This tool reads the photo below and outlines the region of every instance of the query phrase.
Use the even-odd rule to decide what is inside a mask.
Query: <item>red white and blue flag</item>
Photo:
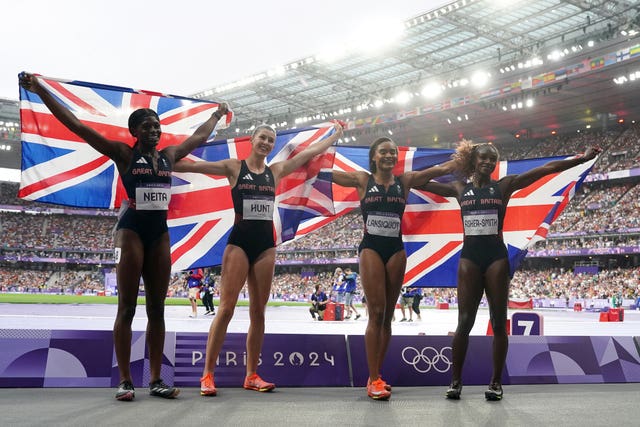
[[[217,176],[194,173],[174,173],[168,223],[171,237],[171,247],[173,270],[182,270],[199,266],[211,266],[221,264],[223,251],[235,217],[229,184],[226,178]],[[276,190],[276,204],[277,210],[274,221],[276,243],[281,243],[294,238],[301,222],[314,217],[333,217],[335,213],[331,190],[330,173],[334,158],[335,150],[331,149],[315,157],[306,164],[281,180]],[[334,131],[332,123],[314,127],[278,132],[274,149],[267,159],[267,163],[271,164],[290,158],[310,145],[330,136]],[[186,159],[194,161],[214,161],[231,158],[246,159],[251,151],[250,136],[238,138],[214,142],[193,151]]]
[[[462,246],[463,232],[459,206],[456,198],[447,198],[414,189],[409,195],[402,225],[404,243],[408,258],[405,273],[405,284],[417,287],[455,287],[457,283],[457,267]],[[507,207],[503,236],[508,249],[511,269],[513,273],[527,253],[527,249],[536,242],[546,238],[550,225],[561,213],[582,183],[596,161],[592,160],[563,172],[549,175],[521,190],[514,192]],[[420,170],[449,160],[451,150],[445,150],[399,147],[399,161],[393,173],[398,174],[413,170]],[[343,171],[368,170],[368,147],[347,147],[339,146],[335,158],[334,169]],[[492,178],[499,179],[507,175],[522,173],[551,161],[570,157],[549,157],[543,158],[509,161],[503,161],[498,164]],[[333,193],[336,213],[341,215],[351,211],[359,206],[356,190],[342,188],[334,184]],[[307,234],[334,218],[318,218],[301,225],[300,230]]]
[[[22,151],[21,182],[18,196],[23,199],[57,204],[85,207],[106,208],[119,207],[126,194],[120,182],[115,165],[109,158],[99,153],[70,131],[55,118],[37,95],[20,87],[20,107]],[[83,122],[109,139],[133,144],[134,140],[129,132],[127,122],[131,112],[139,108],[150,108],[156,111],[160,118],[163,133],[158,149],[183,141],[218,108],[218,104],[210,102],[140,90],[78,81],[68,81],[40,76],[40,83],[50,91],[56,99],[69,109]],[[224,121],[219,122],[219,128],[228,125],[233,118],[230,112]]]
[[[79,207],[117,208],[126,197],[114,163],[96,151],[57,120],[37,95],[20,88],[22,139],[22,170],[19,197],[28,200]],[[40,77],[40,82],[82,121],[112,140],[134,143],[127,124],[129,113],[138,108],[152,108],[159,114],[163,133],[158,149],[182,142],[217,109],[218,104],[182,97],[85,82]],[[199,174],[175,173],[172,185],[172,196],[168,220],[172,248],[172,270],[177,271],[220,264],[224,247],[235,217],[227,178]],[[331,192],[330,173],[333,163],[334,150],[328,150],[282,180],[277,189],[278,214],[274,218],[277,243],[294,238],[301,221],[318,215],[331,216],[335,213]],[[267,163],[284,160],[333,133],[333,123],[314,127],[280,132]],[[251,149],[249,136],[210,143],[195,150],[187,159],[213,161],[231,158],[246,159]],[[222,125],[228,125],[233,118],[230,112]]]
[[[459,206],[455,198],[445,198],[431,193],[412,190],[403,219],[403,230],[408,259],[405,274],[405,284],[422,287],[455,287],[458,262],[462,245],[463,232]],[[503,236],[508,249],[510,265],[512,274],[525,256],[528,248],[536,242],[546,238],[550,225],[561,213],[589,173],[595,161],[595,159],[562,172],[546,176],[526,188],[514,192],[508,204],[504,223]],[[492,178],[499,179],[505,176],[522,173],[551,161],[570,157],[549,157],[543,158],[499,162]]]
[[[98,153],[69,131],[55,119],[37,96],[21,89],[22,153],[22,177],[19,198],[71,206],[109,208],[117,207],[125,195],[113,162]],[[141,91],[87,83],[44,79],[43,84],[82,120],[111,139],[134,142],[127,129],[127,117],[134,108],[154,108],[160,115],[163,132],[160,148],[183,141],[217,108],[217,104]],[[228,181],[223,177],[175,172],[169,216],[173,271],[219,265],[234,216]],[[368,147],[338,146],[313,160],[281,181],[277,190],[276,238],[279,243],[310,233],[358,207],[359,200],[355,189],[340,187],[330,182],[331,169],[346,171],[368,170]],[[408,258],[405,283],[413,286],[432,287],[455,287],[457,265],[462,244],[462,228],[459,207],[456,200],[412,189],[403,221],[403,231]],[[516,268],[532,242],[545,238],[550,224],[562,211],[594,164],[590,161],[558,174],[551,175],[513,194],[507,210],[504,228],[512,269]],[[267,163],[284,160],[309,145],[329,136],[333,131],[330,124],[279,132],[274,149]],[[196,150],[186,159],[212,161],[230,158],[246,158],[250,151],[249,136],[206,144]],[[396,174],[425,168],[448,160],[451,150],[400,147]],[[499,163],[493,178],[520,173],[558,158],[543,158]]]

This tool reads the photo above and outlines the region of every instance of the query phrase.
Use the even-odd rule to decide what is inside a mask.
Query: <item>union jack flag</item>
[[[174,173],[168,223],[172,242],[172,262],[174,271],[201,266],[221,265],[223,251],[235,217],[227,178],[193,173]],[[281,180],[276,190],[276,203],[277,211],[274,220],[276,242],[281,243],[295,237],[300,223],[317,216],[331,217],[336,214],[331,192],[330,171],[333,164],[334,150],[328,150]],[[267,159],[268,164],[288,159],[310,145],[331,135],[334,131],[331,124],[314,127],[278,132],[274,149]],[[245,159],[251,150],[250,136],[244,137],[214,142],[192,152],[186,159],[196,161],[215,161],[230,158]],[[311,226],[307,232],[317,229]]]
[[[118,179],[114,164],[71,133],[55,119],[37,96],[21,89],[22,153],[22,179],[19,198],[73,206],[109,208],[118,207],[125,194]],[[217,104],[147,92],[81,82],[68,82],[46,78],[43,82],[56,97],[82,120],[111,139],[132,142],[126,123],[129,112],[135,108],[148,107],[158,111],[163,127],[162,147],[182,141],[217,108]],[[169,217],[173,271],[220,264],[225,244],[235,218],[227,178],[199,174],[175,173]],[[341,147],[318,156],[307,165],[282,180],[277,190],[278,215],[274,217],[277,243],[312,232],[360,206],[356,190],[331,184],[330,175],[332,169],[347,171],[368,170],[368,147]],[[411,190],[402,226],[408,258],[405,283],[413,286],[432,287],[455,287],[458,258],[462,243],[462,229],[459,207],[455,199],[443,198],[429,193]],[[504,229],[512,269],[516,268],[531,244],[545,237],[550,224],[562,211],[593,165],[592,161],[563,172],[548,176],[526,188],[514,193],[508,206]],[[330,135],[333,129],[327,125],[309,128],[279,132],[269,163],[288,158],[307,146]],[[187,159],[213,161],[229,158],[246,158],[250,150],[249,136],[211,143],[194,151]],[[448,160],[451,150],[443,150],[400,147],[396,174],[425,168]],[[495,171],[494,178],[520,173],[555,159],[544,158],[518,161],[501,162]]]
[[[455,198],[446,198],[427,192],[411,189],[402,223],[404,243],[407,254],[407,266],[405,272],[405,285],[417,287],[455,287],[457,283],[457,267],[462,246],[463,231],[459,205]],[[527,249],[537,241],[545,239],[550,225],[561,213],[589,173],[596,160],[592,160],[560,173],[549,175],[529,186],[513,193],[509,203],[504,224],[504,239],[508,249],[512,274],[527,253]],[[452,151],[445,150],[399,147],[399,161],[393,173],[398,174],[413,170],[419,170],[447,161]],[[335,157],[334,168],[342,171],[368,170],[368,147],[349,147],[339,146]],[[511,174],[519,174],[554,160],[564,159],[569,157],[542,158],[500,162],[491,178],[498,179]],[[337,215],[343,215],[360,206],[356,189],[346,189],[333,184],[334,209]],[[301,234],[311,232],[335,219],[318,217],[300,225]]]
[[[126,194],[120,182],[115,165],[109,158],[99,153],[70,131],[55,118],[37,95],[20,88],[20,107],[22,151],[21,182],[18,196],[24,199],[50,203],[83,207],[108,208],[119,207]],[[83,122],[109,139],[120,141],[133,145],[134,140],[129,132],[127,123],[130,112],[139,108],[151,108],[159,114],[163,132],[159,148],[182,142],[217,109],[219,104],[159,93],[78,81],[69,81],[39,76],[40,83],[50,91],[59,102],[69,109]],[[229,113],[224,121],[219,122],[220,127],[231,123],[233,114]]]
[[[295,237],[299,238],[318,230],[337,218],[359,208],[360,202],[356,188],[341,187],[336,184],[331,184],[331,193],[333,205],[333,216],[321,216],[311,217],[301,222]],[[398,161],[394,173],[399,174],[413,170],[420,170],[449,160],[452,150],[406,147],[398,147]],[[348,172],[369,170],[369,147],[357,146],[337,146],[332,169]],[[321,177],[326,182],[330,182],[330,177]]]
[[[427,192],[412,190],[403,219],[403,231],[408,258],[405,273],[405,284],[418,287],[455,287],[458,262],[462,245],[463,232],[459,206],[455,198],[446,198]],[[595,162],[595,159],[565,171],[547,176],[525,188],[514,192],[508,204],[504,223],[503,236],[508,249],[510,265],[512,274],[526,254],[528,248],[536,242],[546,238],[550,224],[559,216],[584,180]],[[492,179],[499,179],[508,175],[519,174],[554,160],[566,159],[570,157],[551,157],[512,161],[500,161],[494,172]]]

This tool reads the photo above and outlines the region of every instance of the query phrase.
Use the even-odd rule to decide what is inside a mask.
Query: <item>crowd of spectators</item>
[[[632,232],[640,226],[640,221],[637,215],[640,204],[640,184],[627,183],[623,184],[593,187],[589,184],[585,184],[582,191],[576,196],[562,214],[551,226],[550,233],[571,233],[588,234],[619,233]]]
[[[97,251],[112,247],[113,243],[112,232],[116,222],[114,217],[102,217],[59,214],[30,214],[18,212],[0,212],[0,230],[3,236],[2,248],[17,248],[69,250]]]
[[[348,214],[337,218],[322,228],[323,232],[310,234],[300,239],[297,239],[286,243],[279,248],[278,252],[284,256],[290,252],[305,250],[328,249],[351,249],[357,246],[362,236],[363,223],[360,215]]]
[[[516,271],[511,283],[511,295],[515,298],[557,298],[580,299],[608,299],[615,295],[621,295],[627,299],[635,299],[638,295],[638,286],[640,282],[640,268],[625,268],[603,269],[594,274],[582,273],[575,274],[573,270],[558,269],[551,269]]]
[[[4,267],[0,269],[0,292],[21,293],[40,293],[63,294],[97,294],[104,290],[104,277],[100,272],[90,271],[64,271],[42,270],[18,269],[11,269]]]
[[[115,212],[105,210],[97,215],[71,214],[67,208],[17,199],[18,184],[2,182],[0,186],[0,205],[20,207],[0,210],[0,231],[3,237],[0,247],[0,292],[95,293],[104,288],[104,278],[95,264],[112,262],[112,231],[116,221]],[[640,239],[638,212],[640,207],[640,185],[631,179],[612,181],[603,180],[585,183],[562,214],[551,226],[548,239],[536,244],[532,251],[543,249],[604,248],[623,246],[637,246]],[[357,248],[362,236],[362,218],[357,210],[333,221],[318,231],[280,246],[277,252],[277,260],[282,265],[293,262],[304,265],[318,264],[312,268],[314,275],[277,271],[273,284],[272,299],[306,301],[317,283],[329,290],[333,268],[346,260],[357,259]],[[500,147],[503,159],[516,159],[575,154],[592,145],[600,145],[604,150],[593,170],[603,176],[612,171],[640,167],[640,126],[634,125],[623,131],[617,129],[606,132],[584,132],[571,137],[557,136],[536,141],[525,140],[508,147]],[[638,267],[630,269],[600,270],[597,275],[575,274],[570,270],[519,270],[511,283],[513,297],[552,298],[601,298],[620,293],[630,298],[638,292]],[[39,264],[41,270],[31,269],[24,262],[60,259],[88,266],[64,272]],[[455,301],[455,289],[427,288],[423,304],[440,301]],[[172,279],[169,291],[170,296],[182,297],[184,293],[183,277],[178,272]],[[240,297],[248,295],[245,288]],[[326,263],[317,263],[320,258]]]
[[[626,268],[602,269],[595,274],[577,273],[572,270],[563,268],[518,270],[511,281],[510,298],[520,300],[529,298],[535,301],[546,299],[563,301],[562,307],[571,307],[569,301],[610,300],[614,295],[628,301],[635,301],[640,295],[640,268]],[[0,292],[42,293],[63,294],[88,294],[97,295],[104,290],[103,278],[101,274],[91,271],[73,271],[61,272],[8,269],[2,268],[0,272]],[[316,285],[320,285],[330,294],[333,275],[331,271],[322,271],[312,275],[296,273],[280,273],[275,275],[272,287],[271,300],[307,302]],[[455,288],[424,288],[422,306],[434,306],[440,302],[457,303]],[[186,298],[184,276],[180,273],[175,273],[172,278],[168,293],[169,297]],[[248,299],[248,292],[245,286],[240,293],[240,299]],[[361,301],[362,291],[358,282],[359,293],[354,297],[357,304]],[[215,287],[214,298],[219,297],[219,288]]]

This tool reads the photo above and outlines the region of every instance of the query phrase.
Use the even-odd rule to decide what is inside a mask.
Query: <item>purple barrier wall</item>
[[[118,381],[111,331],[23,330],[0,329],[0,387],[114,387]],[[640,382],[640,357],[638,353],[637,337],[511,336],[503,384],[527,384]],[[324,335],[266,334],[259,369],[264,377],[280,386],[364,386],[368,375],[363,336]],[[392,385],[402,386],[449,385],[451,373],[451,336],[392,336],[382,372],[384,378]],[[166,334],[162,374],[164,381],[181,386],[195,387],[199,385],[207,335],[203,333],[171,333]],[[216,367],[216,385],[224,387],[241,387],[245,371],[245,334],[228,334]],[[491,336],[471,336],[463,376],[464,384],[483,385],[488,383],[491,375]],[[147,386],[149,379],[149,367],[143,332],[138,331],[133,334],[131,359],[134,384],[139,387]]]
[[[640,382],[640,359],[636,345],[637,337],[573,336],[556,337],[528,336],[526,337],[510,337],[510,346],[507,358],[507,369],[511,384],[564,383],[595,383]]]
[[[111,331],[62,331],[13,329],[15,330],[0,330],[0,386],[5,387],[108,387],[112,385],[111,373],[113,346]]]
[[[504,384],[608,383],[625,382],[640,382],[640,358],[634,337],[583,337],[511,336],[506,366],[502,379]],[[451,336],[392,336],[383,368],[382,377],[392,385],[407,386],[430,385],[449,385],[451,373]],[[463,383],[470,385],[484,385],[489,383],[491,372],[491,350],[492,336],[471,336],[463,374]],[[368,375],[364,350],[364,338],[360,336],[348,336],[353,366],[354,386],[364,386]]]
[[[266,334],[264,341],[258,370],[261,376],[279,386],[350,386],[350,380],[345,335]],[[199,386],[199,379],[202,375],[207,335],[203,333],[178,333],[176,344],[175,384],[179,386]],[[241,387],[244,381],[246,361],[246,334],[230,333],[226,338],[216,365],[215,378],[216,386],[229,387]]]
[[[392,336],[382,370],[382,376],[389,384],[401,386],[449,385],[451,378],[452,357],[451,348],[452,336]],[[468,354],[473,355],[467,359],[463,372],[464,383],[469,385],[478,384],[488,384],[491,373],[491,337],[470,336]],[[368,378],[368,371],[364,348],[364,336],[349,336],[348,340],[353,370],[353,381],[355,386],[365,386]],[[503,383],[508,384],[507,377],[503,377]]]
[[[119,381],[111,331],[29,330],[22,329],[16,330],[0,329],[0,387],[111,387],[117,385]],[[146,355],[144,332],[134,332],[132,339],[131,368],[134,385],[138,387],[147,386],[150,380],[148,359]],[[169,383],[173,382],[174,368],[175,333],[167,333],[165,339],[164,357],[161,373],[164,380]]]

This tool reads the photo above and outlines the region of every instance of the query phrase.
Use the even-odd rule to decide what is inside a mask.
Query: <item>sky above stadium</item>
[[[450,0],[327,0],[315,2],[288,0],[212,2],[199,0],[156,0],[152,2],[140,0],[37,0],[23,1],[3,2],[3,19],[0,25],[2,64],[0,68],[0,98],[18,99],[18,73],[23,70],[57,78],[88,81],[185,96],[271,69],[283,64],[339,47],[365,30],[375,27],[385,30],[385,26],[396,24],[450,2]]]

